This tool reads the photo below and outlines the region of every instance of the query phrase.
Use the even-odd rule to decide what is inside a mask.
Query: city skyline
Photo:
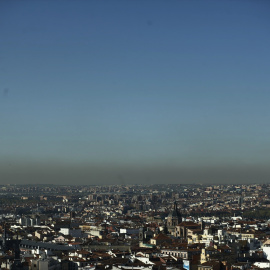
[[[0,121],[1,125],[0,176],[2,184],[13,183],[105,184],[158,183],[267,183],[270,178],[269,159],[270,141],[268,121],[270,115],[269,108],[270,57],[269,52],[270,40],[269,36],[270,20],[268,14],[270,4],[265,1],[145,1],[0,1],[1,24],[0,29],[1,39],[0,66],[1,74]]]

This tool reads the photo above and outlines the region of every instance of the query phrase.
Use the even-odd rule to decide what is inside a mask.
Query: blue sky
[[[0,92],[0,178],[3,183],[65,183],[97,184],[127,183],[246,182],[267,182],[270,178],[269,160],[270,154],[270,95],[269,91],[270,79],[270,34],[269,1],[86,1],[9,1],[1,0],[0,5]]]

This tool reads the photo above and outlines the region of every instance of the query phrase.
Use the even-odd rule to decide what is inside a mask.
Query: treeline
[[[183,217],[187,217],[191,216],[196,217],[203,217],[201,216],[207,217],[211,217],[213,216],[221,218],[224,217],[228,217],[232,216],[232,213],[231,213],[227,211],[211,211],[207,212],[191,212],[187,214],[182,214]]]
[[[257,208],[259,209],[244,211],[243,213],[243,217],[247,218],[260,219],[270,219],[270,209],[266,208]]]

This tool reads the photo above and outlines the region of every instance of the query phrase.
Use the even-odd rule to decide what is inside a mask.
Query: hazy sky
[[[203,1],[115,0],[111,1],[95,0],[52,0],[14,1],[0,0],[0,183],[116,184],[143,183],[224,183],[269,182],[270,175],[270,0]]]

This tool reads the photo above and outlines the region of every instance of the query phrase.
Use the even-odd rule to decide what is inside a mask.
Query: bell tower
[[[170,233],[174,231],[176,225],[177,226],[182,220],[182,218],[180,212],[178,210],[176,200],[173,205],[173,209],[169,214],[167,218],[167,224],[168,230]]]

